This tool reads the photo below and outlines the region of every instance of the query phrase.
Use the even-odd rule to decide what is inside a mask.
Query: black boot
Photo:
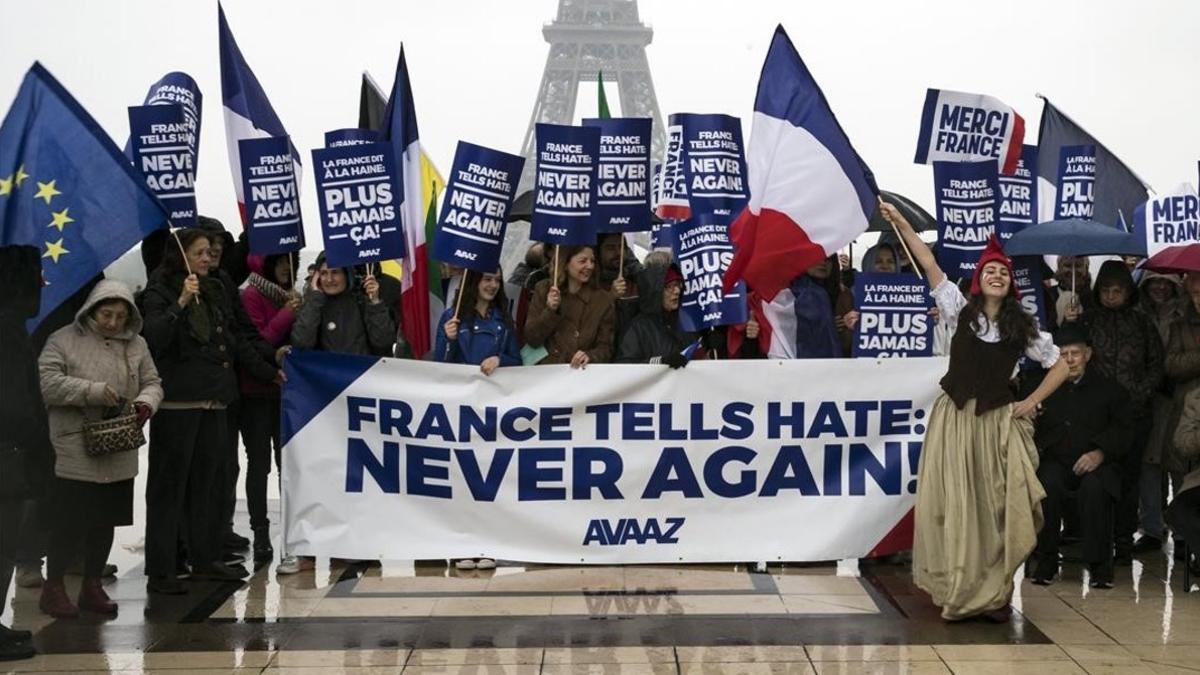
[[[256,563],[266,562],[273,559],[274,551],[270,538],[269,527],[253,529],[253,558]]]
[[[27,630],[13,629],[0,624],[0,641],[6,641],[29,642],[32,640],[32,632]]]
[[[36,655],[36,651],[33,646],[31,640],[20,640],[10,635],[15,632],[19,633],[21,631],[12,631],[8,632],[0,633],[0,661],[7,661],[32,658]]]

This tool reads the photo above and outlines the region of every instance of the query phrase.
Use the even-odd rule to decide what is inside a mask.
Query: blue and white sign
[[[683,164],[690,208],[693,215],[709,214],[719,216],[731,221],[749,201],[749,192],[743,140],[740,119],[729,115],[677,113],[670,116],[671,126],[678,125],[682,128]]]
[[[934,322],[928,311],[933,305],[928,282],[910,274],[863,273],[856,276],[855,291],[855,304],[860,316],[855,328],[852,355],[857,358],[932,356]]]
[[[939,230],[938,254],[940,267],[953,279],[971,278],[978,259],[995,230],[997,219],[998,171],[995,159],[978,162],[934,162],[935,195]]]
[[[1136,207],[1133,215],[1135,236],[1142,238],[1146,244],[1146,257],[1152,256],[1168,247],[1200,243],[1200,200],[1191,184],[1180,184],[1169,193],[1150,200]]]
[[[245,222],[247,227],[250,252],[257,255],[268,255],[293,251],[303,248],[305,243],[299,199],[295,159],[292,155],[290,137],[246,138],[238,142],[241,174],[245,199]]]
[[[369,143],[313,150],[314,171],[326,255],[330,266],[344,267],[405,257],[405,248],[399,209],[402,199],[398,184],[392,143]]]
[[[1037,146],[1025,145],[1013,175],[1009,176],[1003,175],[999,176],[999,197],[997,234],[1003,244],[1016,233],[1037,222],[1038,211]]]
[[[1043,279],[1041,267],[1042,261],[1040,256],[1019,256],[1013,259],[1013,271],[1014,277],[1012,281],[1018,292],[1023,310],[1035,319],[1039,330],[1047,330],[1047,325]],[[1039,363],[1023,355],[1018,363],[1022,370],[1042,368]]]
[[[596,243],[595,212],[597,195],[596,182],[601,129],[594,127],[580,127],[538,123],[536,127],[535,136],[536,169],[534,201],[530,232],[530,239],[557,245],[592,244]]]
[[[632,232],[649,230],[651,225],[650,159],[652,120],[648,118],[583,119],[583,125],[598,127],[601,131],[597,172],[596,228],[598,232]]]
[[[167,209],[172,224],[181,227],[193,227],[197,221],[197,210],[195,192],[195,152],[192,145],[195,135],[187,121],[183,106],[177,104],[134,106],[128,108],[131,152],[135,167],[144,176],[146,184]]]
[[[508,214],[525,162],[523,157],[460,141],[458,145],[434,240],[434,257],[442,261],[484,273],[494,273],[499,267]]]
[[[198,168],[198,153],[200,137],[203,96],[196,82],[186,73],[170,71],[148,89],[143,105],[180,105],[183,109],[184,121],[190,134],[187,139],[192,155],[193,172]],[[132,137],[125,145],[125,154],[133,161]]]
[[[944,359],[700,360],[674,372],[649,364],[600,364],[573,372],[568,365],[502,368],[484,378],[474,366],[298,350],[286,360],[281,441],[287,461],[282,468],[284,546],[295,555],[398,559],[485,557],[568,564],[689,563],[764,560],[817,561],[887,554],[912,544],[892,535],[914,506],[923,434],[945,365]],[[785,530],[803,522],[803,537]]]
[[[941,161],[979,161],[987,159],[997,159],[1001,172],[1007,175],[1012,174],[1016,168],[1024,137],[1024,120],[1013,108],[990,96],[945,90],[928,89],[922,115],[915,161],[919,164]]]
[[[658,199],[655,206],[656,216],[665,221],[675,221],[687,219],[691,215],[684,164],[685,163],[682,125],[673,123],[667,126],[665,157],[658,170]]]
[[[1083,219],[1093,219],[1095,206],[1096,145],[1074,145],[1061,147],[1058,173],[1057,192],[1055,215],[1056,219],[1078,218]]]
[[[379,131],[357,128],[346,128],[325,132],[324,139],[326,148],[343,147],[349,145],[358,145],[382,141],[382,135]]]
[[[670,232],[675,258],[683,277],[680,314],[680,324],[684,331],[693,332],[715,326],[745,323],[748,316],[745,283],[739,281],[730,293],[724,294],[722,290],[723,276],[734,254],[734,247],[728,236],[728,225],[724,217],[707,214],[673,224]]]

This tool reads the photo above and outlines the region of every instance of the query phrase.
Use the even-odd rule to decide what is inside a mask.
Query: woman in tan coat
[[[558,279],[555,285],[550,278],[539,282],[532,292],[531,305],[526,322],[524,336],[527,345],[534,348],[545,348],[546,354],[537,364],[569,364],[574,368],[582,368],[591,363],[605,363],[613,361],[615,316],[613,293],[598,288],[594,248],[590,246],[570,246],[559,251]]]
[[[51,439],[56,453],[55,478],[50,497],[58,516],[50,526],[46,579],[39,607],[55,618],[77,617],[80,609],[107,614],[116,613],[117,606],[102,589],[100,576],[113,542],[114,527],[132,524],[134,478],[139,470],[137,449],[95,457],[86,454],[83,432],[84,423],[101,419],[105,409],[131,401],[142,424],[152,415],[164,396],[159,376],[140,330],[143,322],[127,286],[117,281],[105,280],[96,285],[73,323],[51,334],[38,360],[42,393],[48,409]],[[82,544],[84,580],[76,606],[66,594],[62,578]]]

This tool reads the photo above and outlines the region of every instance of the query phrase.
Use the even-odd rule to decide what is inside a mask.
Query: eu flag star
[[[68,215],[69,208],[65,208],[61,211],[57,212],[51,212],[53,221],[46,227],[57,227],[60,232],[62,232],[65,225],[76,221]]]
[[[60,238],[57,242],[46,242],[46,251],[43,256],[43,258],[52,258],[56,264],[59,260],[60,256],[70,252],[62,246],[64,240]]]
[[[29,178],[29,174],[25,172],[23,163],[22,165],[18,167],[15,177],[15,183],[18,188]]]
[[[52,198],[62,193],[55,188],[56,180],[52,180],[47,183],[37,182],[38,190],[34,197],[34,198],[43,198],[48,206]]]
[[[12,175],[7,178],[0,178],[0,196],[4,196],[10,194],[12,190],[13,180]]]

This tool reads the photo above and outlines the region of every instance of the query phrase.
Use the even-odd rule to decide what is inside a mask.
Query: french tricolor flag
[[[288,135],[259,82],[240,51],[227,22],[223,9],[219,3],[219,48],[222,94],[227,144],[235,190],[243,224],[247,221],[238,141],[254,138],[281,137]],[[300,184],[300,155],[295,146],[291,144],[291,153],[295,166],[295,183]]]
[[[873,175],[852,146],[821,91],[781,25],[776,30],[760,76],[750,142],[746,153],[751,200],[729,230],[737,252],[724,277],[726,292],[741,278],[767,302],[792,280],[865,232],[879,197]]]

